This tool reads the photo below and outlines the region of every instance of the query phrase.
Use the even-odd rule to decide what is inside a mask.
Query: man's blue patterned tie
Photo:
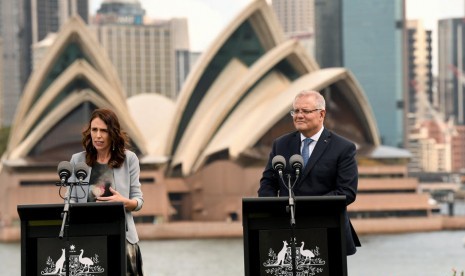
[[[305,167],[308,161],[309,157],[309,146],[314,140],[310,138],[305,138],[303,141],[304,145],[303,146],[302,152],[302,156],[304,163],[304,167]]]

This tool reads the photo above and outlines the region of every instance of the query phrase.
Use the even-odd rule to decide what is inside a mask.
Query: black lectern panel
[[[295,236],[295,253],[296,275],[341,276],[347,276],[346,247],[344,227],[345,223],[344,217],[346,208],[344,196],[308,196],[295,198],[295,225],[292,229],[290,221],[291,216],[288,211],[289,199],[284,197],[243,198],[243,222],[245,275],[256,276],[256,275],[265,276],[293,275],[292,258],[292,241]]]
[[[62,224],[62,214],[65,204],[18,205],[17,209],[21,220],[21,276],[38,275],[126,275],[126,228],[124,207],[122,203],[80,203],[70,205],[68,216],[68,223],[65,236],[60,239],[59,235]],[[69,265],[66,266],[65,255],[68,255]]]

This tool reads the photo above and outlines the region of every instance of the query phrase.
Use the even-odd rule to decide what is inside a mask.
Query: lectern
[[[38,275],[126,275],[126,270],[125,213],[123,204],[119,202],[111,203],[93,203],[86,203],[70,204],[68,216],[68,224],[65,237],[59,239],[59,234],[62,224],[62,213],[64,208],[64,204],[18,205],[17,209],[21,220],[21,276]],[[66,266],[65,256],[68,256],[68,266]]]
[[[289,199],[284,197],[243,198],[242,203],[243,220],[244,254],[245,276],[264,276],[293,275],[292,256],[295,256],[296,275],[341,276],[347,276],[346,241],[344,229],[346,205],[344,196],[296,196],[295,201],[295,226],[291,230],[290,215],[288,211]],[[291,254],[292,242],[295,242],[295,255]]]

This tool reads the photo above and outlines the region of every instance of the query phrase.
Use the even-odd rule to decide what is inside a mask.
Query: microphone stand
[[[291,216],[290,220],[291,232],[291,257],[293,276],[296,276],[296,246],[295,225],[295,201],[292,190],[291,181],[291,175],[287,174],[288,183],[287,185],[289,196],[289,203],[286,207],[287,212],[290,212]],[[283,176],[282,170],[279,170],[279,174],[280,178],[285,186],[285,182]],[[296,177],[296,181],[298,176],[298,172],[297,170]]]
[[[287,208],[290,213],[291,216],[290,220],[291,232],[291,237],[292,241],[291,246],[291,255],[292,267],[293,275],[296,276],[296,245],[295,224],[296,224],[295,217],[295,200],[292,189],[291,182],[291,174],[287,174],[288,182],[289,203],[288,208]],[[296,180],[298,177],[298,172],[296,175]]]
[[[75,182],[63,183],[66,187],[67,184],[70,187],[66,197],[65,200],[64,208],[62,214],[61,214],[63,219],[59,235],[59,238],[62,239],[66,236],[65,249],[65,260],[66,276],[69,276],[69,248],[70,244],[69,239],[69,224],[70,202],[72,191],[75,185],[83,186],[83,179],[79,177],[79,182]]]
[[[64,238],[66,232],[65,253],[65,260],[66,276],[69,276],[69,234],[68,236],[69,228],[69,212],[70,200],[73,188],[75,184],[75,183],[72,182],[68,183],[69,186],[70,187],[66,197],[65,200],[64,208],[62,214],[62,219],[63,217],[61,229],[59,234],[59,238],[62,239]],[[78,182],[81,183],[81,180]]]
[[[65,227],[66,229],[69,225],[69,221],[68,217],[69,211],[70,199],[74,184],[75,183],[69,183],[69,187],[70,187],[69,191],[65,199],[65,202],[63,211],[61,215],[63,219],[62,222],[61,229],[59,234],[59,238],[62,239],[63,239],[65,231]]]

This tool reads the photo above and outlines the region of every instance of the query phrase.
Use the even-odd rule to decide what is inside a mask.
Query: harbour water
[[[361,237],[362,246],[355,255],[348,257],[348,274],[354,276],[453,276],[453,268],[460,272],[465,270],[465,248],[464,244],[465,230],[461,231],[448,231],[386,235],[370,235]],[[183,275],[198,276],[233,276],[244,275],[243,246],[243,239],[203,239],[199,240],[185,240],[141,241],[140,244],[143,256],[145,274],[149,276],[179,276]],[[2,266],[0,275],[20,275],[20,245],[16,243],[0,243],[0,258]]]

